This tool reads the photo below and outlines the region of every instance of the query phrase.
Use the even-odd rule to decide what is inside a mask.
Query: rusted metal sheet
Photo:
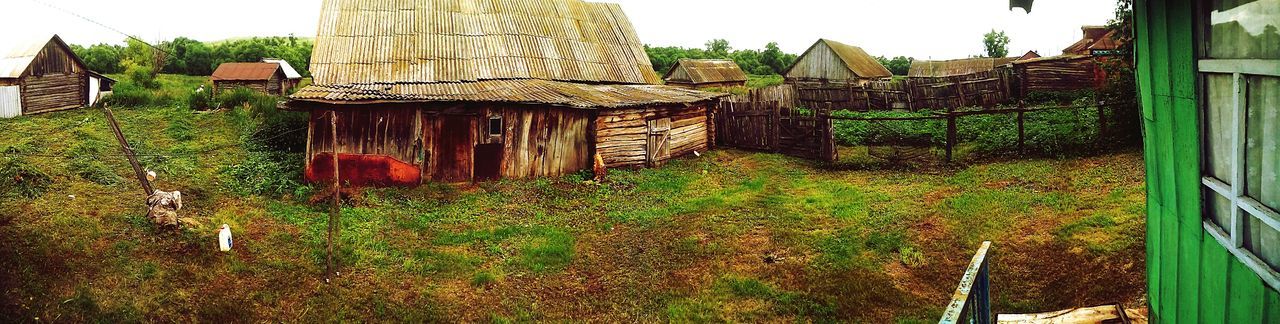
[[[277,63],[272,63],[256,62],[250,63],[238,62],[222,63],[212,74],[211,79],[215,81],[262,81],[269,80],[278,73],[282,73],[281,66]]]
[[[733,60],[705,59],[680,59],[663,78],[670,84],[690,84],[694,85],[714,83],[744,83],[748,80],[747,75]]]
[[[655,84],[659,81],[636,33],[618,5],[570,0],[493,1],[487,0],[405,1],[375,0],[326,0],[322,7],[320,26],[310,67],[316,85],[428,82],[467,82],[504,79],[541,79],[573,82]]]
[[[344,104],[353,104],[387,102],[496,102],[542,104],[586,109],[601,108],[616,108],[658,104],[679,104],[709,101],[726,95],[660,85],[597,85],[541,80],[494,80],[488,81],[457,83],[414,83],[333,85],[329,86],[313,85],[298,91],[291,98],[298,101]]]

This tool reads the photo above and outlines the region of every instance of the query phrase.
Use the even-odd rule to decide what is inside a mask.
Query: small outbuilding
[[[249,63],[234,62],[220,64],[212,75],[214,96],[223,91],[239,88],[247,88],[259,92],[272,95],[282,95],[286,93],[287,77],[280,64],[275,63],[257,62]]]
[[[784,74],[786,81],[791,84],[806,85],[811,84],[824,85],[828,84],[835,85],[862,86],[870,81],[881,80],[887,80],[892,77],[892,73],[875,59],[861,48],[826,39],[820,39],[800,56],[797,60]]]
[[[708,116],[719,94],[662,85],[631,23],[618,5],[574,0],[529,0],[511,3],[482,0],[438,0],[428,7],[413,1],[372,1],[324,0],[310,69],[314,83],[292,94],[288,107],[311,113],[304,175],[308,181],[331,181],[336,153],[341,180],[352,185],[416,185],[426,182],[459,183],[497,179],[556,176],[592,169],[596,156],[609,168],[655,166],[674,158],[708,149],[714,135]]]
[[[0,118],[7,118],[73,109],[93,105],[104,93],[110,91],[115,81],[100,74],[89,70],[85,64],[58,35],[14,44],[0,50],[7,50],[0,59]]]
[[[736,62],[730,60],[708,59],[680,59],[667,73],[664,79],[668,85],[680,86],[697,89],[743,87],[748,80],[747,75]]]
[[[1038,58],[1042,57],[1039,53],[1033,50],[1031,50],[1026,53],[1020,57],[1019,57],[1014,61],[1026,60],[1031,59]]]
[[[1083,55],[1061,55],[1057,56],[1045,57],[1015,61],[1011,65],[1018,79],[1019,87],[1024,93],[1052,91],[1066,91],[1095,88],[1101,86],[1102,81],[1099,69],[1095,61],[1091,56]]]
[[[916,60],[912,62],[909,70],[908,77],[914,80],[925,80],[957,76],[972,75],[984,72],[991,72],[1017,60],[1017,56],[1007,58],[974,58],[932,61],[928,60]]]
[[[282,92],[286,93],[295,88],[301,83],[303,76],[287,61],[283,59],[269,58],[264,58],[261,62],[268,63],[274,63],[279,64],[285,76]]]

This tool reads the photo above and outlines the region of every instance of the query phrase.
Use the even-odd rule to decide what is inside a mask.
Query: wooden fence
[[[721,102],[714,113],[717,145],[744,149],[775,152],[793,156],[830,162],[835,160],[835,145],[833,135],[833,127],[828,113],[812,110],[783,107],[776,101],[737,102],[726,100]]]
[[[828,111],[847,110],[857,111],[941,109],[979,106],[988,108],[1011,101],[1019,96],[1017,76],[1009,69],[999,69],[991,71],[959,76],[932,78],[914,78],[903,81],[872,81],[860,86],[845,85],[787,84],[751,90],[747,93],[728,97],[724,101],[737,102],[776,102],[783,107],[801,107],[809,109]]]

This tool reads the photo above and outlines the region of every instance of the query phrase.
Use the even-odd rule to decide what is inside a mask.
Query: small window
[[[504,129],[502,117],[500,116],[490,116],[488,126],[488,133],[490,137],[502,137]]]

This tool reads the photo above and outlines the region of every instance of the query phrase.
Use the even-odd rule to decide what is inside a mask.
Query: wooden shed
[[[826,39],[820,39],[802,54],[792,66],[783,74],[788,83],[801,85],[812,84],[827,84],[861,86],[872,80],[886,80],[892,78],[892,73],[875,59],[861,48]]]
[[[287,77],[279,63],[254,62],[248,63],[234,62],[220,64],[211,77],[214,87],[213,91],[215,95],[223,91],[239,88],[246,88],[263,93],[273,95],[283,95],[287,91],[286,87]]]
[[[57,34],[47,38],[11,45],[0,59],[0,118],[6,118],[79,108],[94,104],[104,90],[109,92],[114,81],[88,69],[82,60],[75,55],[67,44]]]
[[[287,61],[283,59],[269,58],[264,58],[261,62],[268,63],[274,63],[279,64],[285,77],[282,87],[282,92],[286,93],[295,88],[301,83],[303,76]]]
[[[911,63],[908,78],[915,80],[926,80],[958,76],[972,75],[984,72],[990,72],[1000,68],[1008,68],[1005,66],[1020,58],[1014,57],[1007,58],[974,58],[947,60],[939,60],[935,61],[927,60],[916,60]]]
[[[1017,77],[1020,89],[1025,93],[1049,91],[1064,91],[1095,88],[1101,85],[1102,81],[1099,76],[1099,70],[1092,56],[1081,55],[1061,55],[1012,62],[1012,66]]]
[[[331,179],[333,152],[337,151],[342,180],[355,185],[415,185],[429,181],[450,183],[563,175],[591,168],[596,154],[611,168],[652,166],[708,147],[714,132],[708,121],[709,108],[721,95],[660,84],[635,30],[618,5],[570,0],[532,0],[515,3],[474,0],[439,0],[430,5],[400,1],[324,0],[311,68],[314,83],[293,94],[289,107],[311,113],[305,174],[309,182]]]
[[[748,79],[747,75],[736,62],[730,60],[708,59],[680,59],[667,73],[664,79],[668,85],[680,86],[698,89],[740,87],[745,86]]]

